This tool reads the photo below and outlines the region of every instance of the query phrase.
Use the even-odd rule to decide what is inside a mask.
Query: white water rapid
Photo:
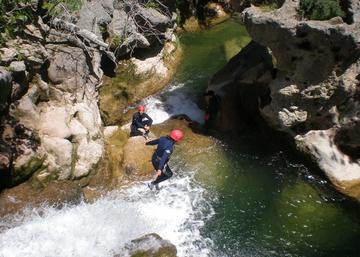
[[[146,98],[143,102],[146,107],[147,112],[153,119],[155,124],[161,123],[165,121],[171,117],[171,116],[183,114],[187,115],[190,119],[197,122],[201,124],[204,122],[204,112],[183,92],[181,92],[184,84],[173,84],[164,91],[163,91],[158,94]]]
[[[200,231],[205,221],[214,214],[211,206],[207,199],[205,189],[193,179],[196,170],[182,170],[181,161],[174,157],[171,164],[175,176],[161,184],[161,190],[157,192],[150,191],[145,183],[135,183],[125,188],[112,192],[92,203],[82,203],[76,206],[68,206],[60,210],[49,207],[27,211],[25,217],[15,217],[11,219],[0,221],[0,227],[8,227],[0,233],[0,257],[84,257],[111,257],[119,253],[124,256],[123,246],[130,241],[149,233],[156,233],[176,245],[179,257],[185,257],[194,256],[198,257],[211,255],[212,241],[207,238],[203,238]],[[162,94],[145,99],[148,112],[154,119],[155,123],[160,123],[175,114],[186,114],[190,117],[200,121],[203,114],[194,103],[186,99],[184,95],[171,94],[170,88],[170,95],[162,102],[164,98]]]

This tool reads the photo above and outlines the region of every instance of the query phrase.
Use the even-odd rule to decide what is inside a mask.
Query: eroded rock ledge
[[[256,123],[287,135],[292,139],[299,151],[314,160],[339,190],[347,195],[360,199],[360,91],[360,7],[358,1],[348,1],[345,22],[339,17],[325,21],[303,20],[300,14],[300,0],[286,0],[280,9],[264,13],[261,8],[253,6],[243,12],[244,23],[253,41],[238,54],[231,59],[228,64],[210,79],[209,87],[223,96],[221,115],[217,125],[219,129],[239,133],[244,124]]]
[[[84,2],[84,6],[74,15],[67,13],[51,18],[37,15],[42,11],[37,9],[34,22],[26,25],[23,32],[0,47],[0,165],[1,189],[17,185],[29,179],[38,186],[45,186],[52,180],[73,180],[82,186],[87,184],[97,165],[104,155],[104,145],[103,124],[98,105],[99,93],[104,71],[108,68],[113,69],[121,58],[129,58],[128,54],[133,53],[140,49],[150,49],[155,46],[161,49],[165,42],[172,39],[175,22],[174,15],[164,6],[159,3],[157,8],[144,5],[142,1],[132,0],[123,1],[111,0],[104,1],[95,0]],[[39,9],[43,1],[39,1]]]
[[[300,0],[287,0],[281,8],[271,12],[262,12],[259,8],[253,7],[246,9],[243,14],[245,24],[247,29],[254,41],[269,48],[276,59],[276,75],[269,84],[271,101],[260,109],[260,113],[270,126],[277,130],[285,132],[293,137],[299,150],[314,159],[339,190],[360,200],[360,161],[359,156],[360,146],[359,141],[360,97],[360,7],[357,0],[348,1],[346,13],[352,22],[345,23],[339,16],[327,21],[302,20],[299,11]]]

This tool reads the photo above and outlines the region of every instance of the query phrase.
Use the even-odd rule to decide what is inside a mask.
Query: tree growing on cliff
[[[31,0],[0,0],[0,45],[1,45],[11,38],[13,38],[16,34],[21,33],[25,25],[31,22],[35,19],[36,15],[59,16],[64,14],[70,14],[72,12],[79,10],[82,5],[82,0],[37,0],[39,1]]]
[[[304,17],[305,17],[312,20],[327,20],[337,16],[344,18],[345,14],[341,7],[340,0],[301,0],[300,3],[300,8]]]

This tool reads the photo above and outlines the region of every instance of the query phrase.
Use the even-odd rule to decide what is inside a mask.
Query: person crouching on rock
[[[185,136],[181,130],[176,129],[172,130],[169,136],[163,136],[158,139],[153,140],[146,143],[146,145],[158,145],[157,148],[152,157],[152,163],[156,172],[155,180],[148,184],[148,186],[151,190],[155,187],[159,191],[159,183],[166,180],[170,178],[173,174],[171,170],[167,164],[173,151],[175,143],[180,141]]]
[[[134,113],[132,120],[130,136],[139,136],[141,135],[148,139],[148,135],[150,131],[150,127],[151,127],[153,121],[150,117],[150,116],[145,113],[145,107],[141,104],[138,108],[138,112]]]

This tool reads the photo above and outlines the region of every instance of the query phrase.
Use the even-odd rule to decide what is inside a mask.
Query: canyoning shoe
[[[154,186],[154,184],[153,183],[149,183],[147,184],[150,190],[153,190]]]
[[[156,190],[160,190],[160,188],[158,184],[155,184],[155,188]]]

